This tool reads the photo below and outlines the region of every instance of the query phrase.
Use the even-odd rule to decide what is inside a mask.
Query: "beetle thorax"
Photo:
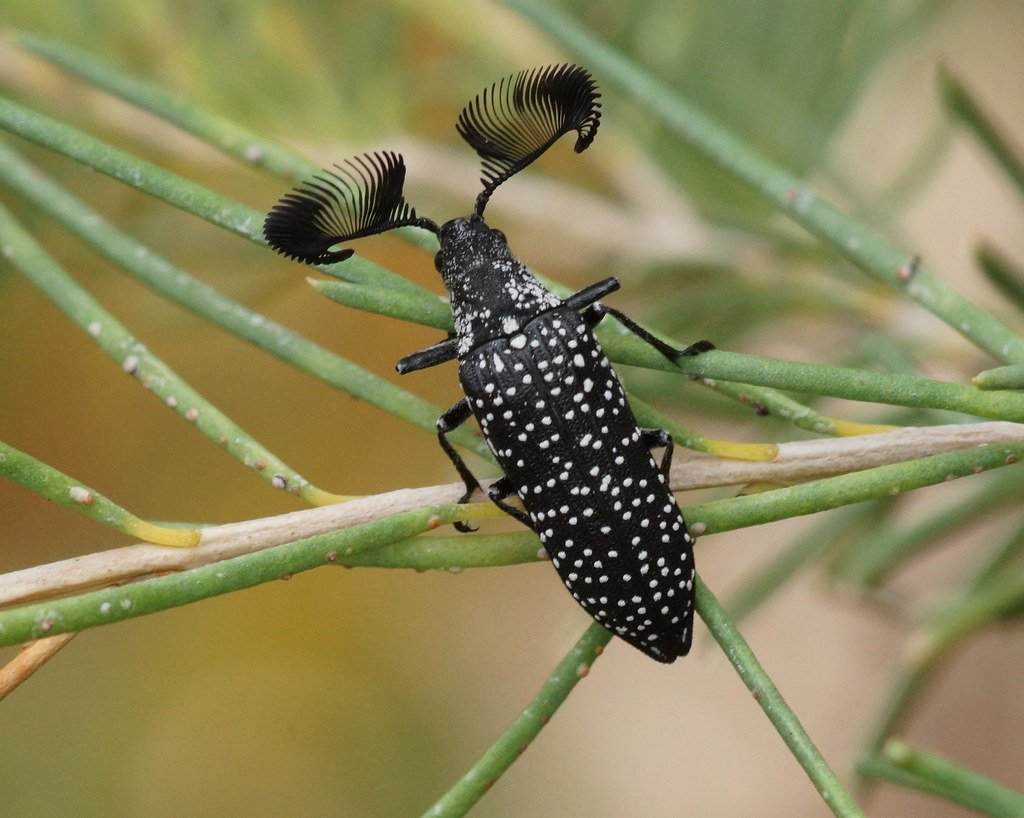
[[[441,227],[439,234],[441,247],[435,259],[435,264],[450,295],[456,333],[460,339],[459,356],[489,340],[513,335],[530,319],[563,303],[560,299],[544,287],[510,251],[504,235],[501,231],[488,227],[481,217],[475,216],[450,220]]]

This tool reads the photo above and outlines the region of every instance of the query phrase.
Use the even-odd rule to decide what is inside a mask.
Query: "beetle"
[[[568,591],[595,620],[657,661],[669,663],[688,652],[692,638],[695,570],[691,536],[667,482],[674,444],[667,430],[639,428],[619,379],[592,330],[608,314],[673,361],[714,348],[705,340],[680,350],[663,342],[600,299],[619,288],[616,278],[607,278],[562,300],[542,284],[510,250],[504,233],[487,225],[482,214],[495,188],[537,159],[559,138],[575,130],[577,154],[590,146],[601,120],[599,93],[591,75],[578,65],[560,64],[509,75],[478,94],[461,112],[455,129],[482,158],[482,188],[472,214],[440,224],[420,216],[403,198],[405,163],[400,154],[388,151],[367,153],[320,172],[283,197],[265,218],[264,235],[271,248],[285,256],[307,264],[326,264],[346,260],[354,251],[336,245],[410,224],[434,232],[440,244],[434,263],[450,296],[455,335],[399,360],[396,369],[403,374],[458,359],[463,397],[437,420],[437,439],[465,484],[464,503],[482,487],[446,436],[473,416],[504,475],[489,486],[487,494],[501,509],[536,532]],[[517,494],[525,511],[506,501]],[[664,448],[660,463],[651,453]]]

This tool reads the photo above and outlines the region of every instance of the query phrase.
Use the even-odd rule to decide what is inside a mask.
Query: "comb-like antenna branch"
[[[476,202],[476,215],[482,215],[485,206],[496,187],[539,157],[560,137],[574,130],[579,134],[574,149],[578,153],[586,149],[594,138],[600,119],[599,94],[594,80],[586,70],[576,65],[564,64],[523,71],[503,79],[481,93],[462,110],[456,126],[459,133],[482,157],[483,174],[481,181],[484,187]]]
[[[415,225],[437,232],[438,226],[429,219],[417,217],[414,209],[402,197],[406,169],[402,155],[388,151],[361,155],[345,161],[344,166],[334,165],[334,170],[324,169],[285,196],[271,209],[264,223],[264,235],[269,245],[284,256],[309,264],[327,264],[345,260],[354,253],[349,249],[330,250],[331,246],[358,238],[381,233],[400,226]]]

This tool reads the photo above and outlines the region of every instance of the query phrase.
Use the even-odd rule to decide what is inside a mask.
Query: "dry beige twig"
[[[84,589],[120,583],[149,575],[189,569],[307,537],[358,525],[424,506],[455,502],[464,490],[462,484],[453,483],[368,496],[342,504],[303,510],[281,515],[205,528],[199,546],[188,549],[139,544],[21,570],[0,576],[0,607],[61,596]],[[908,428],[867,436],[822,439],[780,444],[777,457],[769,462],[749,462],[694,455],[677,457],[671,473],[672,490],[680,491],[709,487],[766,483],[787,485],[964,448],[1024,439],[1024,424],[987,422],[971,424]]]
[[[0,669],[0,700],[2,700],[33,674],[46,662],[69,642],[76,634],[71,632],[33,641],[24,646],[18,654],[13,659]]]

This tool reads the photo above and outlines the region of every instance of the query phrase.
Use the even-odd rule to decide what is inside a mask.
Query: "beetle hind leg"
[[[489,486],[487,493],[490,500],[503,511],[524,524],[532,530],[536,530],[530,517],[522,510],[503,501],[516,493],[508,476],[496,480]]]
[[[656,428],[641,428],[641,442],[650,449],[661,448],[665,449],[660,465],[661,472],[665,479],[667,486],[674,449],[674,441],[671,434],[666,429]]]

